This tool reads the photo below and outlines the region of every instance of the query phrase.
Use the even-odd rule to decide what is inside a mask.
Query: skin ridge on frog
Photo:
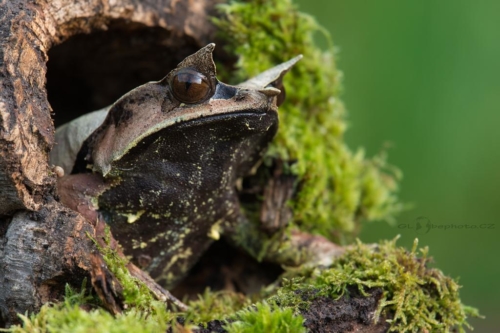
[[[275,135],[278,127],[278,105],[282,77],[300,58],[300,56],[273,68],[237,86],[230,86],[218,81],[212,56],[215,44],[210,44],[184,60],[162,80],[145,84],[124,95],[106,111],[97,111],[108,114],[102,124],[88,127],[96,129],[82,142],[78,142],[78,156],[64,157],[66,152],[54,150],[51,154],[51,163],[58,165],[69,165],[64,159],[70,158],[75,161],[70,174],[58,180],[58,189],[62,203],[79,212],[90,220],[104,219],[109,226],[114,237],[124,249],[124,253],[162,285],[169,288],[185,275],[211,243],[223,234],[230,235],[238,223],[245,223],[246,219],[241,211],[236,190],[236,181],[247,174],[261,158],[264,151]],[[66,134],[56,135],[56,140],[64,140]]]

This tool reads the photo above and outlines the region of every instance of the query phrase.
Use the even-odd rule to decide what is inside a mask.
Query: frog
[[[215,44],[211,43],[184,59],[161,80],[144,84],[128,92],[109,107],[83,116],[57,130],[56,137],[58,144],[51,153],[51,163],[59,167],[57,187],[61,202],[91,221],[104,221],[126,256],[164,288],[171,288],[183,278],[212,243],[224,236],[234,240],[255,234],[250,231],[252,224],[242,208],[238,198],[237,187],[242,178],[252,173],[262,160],[264,153],[275,136],[279,125],[278,107],[284,100],[283,77],[302,57],[297,56],[237,85],[229,85],[218,80],[213,55]],[[292,248],[306,246],[316,252],[330,253],[332,248],[324,239],[299,233],[287,238]],[[268,255],[273,261],[284,262],[281,250],[276,250],[274,255]]]

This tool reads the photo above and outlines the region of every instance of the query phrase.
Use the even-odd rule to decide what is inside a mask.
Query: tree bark
[[[97,251],[87,234],[94,235],[93,227],[85,220],[75,213],[67,209],[61,209],[58,203],[52,202],[36,212],[20,211],[13,216],[8,229],[2,241],[2,250],[0,254],[0,310],[4,324],[14,323],[18,320],[17,313],[36,312],[45,302],[57,300],[64,292],[65,283],[81,283],[82,278],[87,276],[91,268],[90,253]]]

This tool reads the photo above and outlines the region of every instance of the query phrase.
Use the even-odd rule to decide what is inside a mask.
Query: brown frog
[[[63,167],[68,175],[60,178],[58,185],[61,201],[90,220],[104,220],[109,226],[114,237],[122,246],[125,254],[163,286],[171,287],[189,270],[211,243],[223,234],[233,239],[241,236],[241,226],[249,225],[240,206],[236,189],[236,181],[249,174],[259,160],[278,129],[278,103],[282,101],[281,88],[282,77],[301,57],[296,57],[236,86],[227,85],[217,80],[212,54],[215,44],[210,44],[184,60],[162,80],[145,84],[129,92],[108,108],[82,117],[58,130],[56,139],[60,145],[50,154],[52,163]],[[312,236],[305,241],[303,234],[297,244],[311,243],[322,244],[322,241],[310,242]],[[276,261],[280,261],[280,255],[271,256]]]

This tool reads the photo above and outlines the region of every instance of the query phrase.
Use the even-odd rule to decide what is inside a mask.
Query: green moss
[[[455,329],[463,333],[465,328],[471,328],[467,321],[467,317],[479,317],[478,310],[462,305],[459,295],[459,285],[452,279],[444,275],[439,269],[429,268],[428,248],[420,248],[420,256],[417,255],[417,240],[411,252],[395,245],[397,239],[376,245],[366,245],[359,242],[352,247],[329,269],[308,271],[305,278],[288,280],[275,296],[267,300],[282,307],[293,307],[297,311],[307,308],[309,300],[297,296],[296,290],[302,290],[301,295],[307,295],[311,298],[319,296],[327,296],[334,299],[349,294],[349,288],[354,287],[365,295],[369,295],[368,289],[377,287],[382,289],[383,295],[376,314],[375,321],[381,317],[390,318],[391,332],[451,332]]]
[[[128,262],[125,258],[121,257],[117,252],[113,250],[108,246],[104,248],[100,246],[98,242],[94,240],[95,243],[102,255],[109,269],[120,282],[123,289],[122,293],[124,298],[124,303],[128,306],[134,307],[140,310],[149,311],[152,309],[152,304],[157,303],[154,297],[146,285],[141,281],[131,275],[130,274],[126,266]],[[110,241],[110,230],[108,225],[105,230],[105,242],[109,245]]]
[[[287,273],[296,277],[281,280],[281,286],[264,290],[260,296],[263,300],[250,305],[251,300],[237,293],[207,291],[196,300],[188,303],[190,310],[185,313],[168,312],[162,303],[154,301],[148,304],[148,308],[131,307],[122,314],[114,317],[102,309],[84,310],[81,306],[89,307],[89,299],[84,292],[75,293],[68,287],[65,302],[54,305],[44,305],[38,315],[22,316],[23,326],[12,327],[11,332],[21,333],[30,332],[94,332],[98,326],[100,332],[149,332],[164,331],[178,317],[185,318],[185,331],[214,319],[226,320],[228,332],[304,332],[300,311],[307,310],[311,301],[320,296],[325,296],[335,299],[349,294],[353,287],[368,297],[371,288],[380,288],[383,293],[375,318],[390,318],[391,332],[464,332],[466,328],[471,328],[466,318],[479,316],[477,310],[463,305],[459,297],[459,284],[436,269],[427,267],[430,261],[427,248],[420,249],[417,254],[417,242],[411,252],[396,246],[396,239],[376,245],[367,245],[357,242],[328,269],[313,269]]]
[[[216,319],[218,320],[222,320],[231,315],[235,312],[249,306],[252,301],[243,294],[227,291],[223,291],[213,292],[208,289],[206,289],[204,293],[197,298],[199,299],[188,302],[189,310],[181,315],[186,319],[186,322],[202,324]]]
[[[72,332],[76,333],[109,332],[113,333],[124,332],[136,332],[140,333],[153,332],[165,332],[173,316],[167,312],[164,305],[157,302],[150,307],[155,311],[144,312],[137,309],[132,309],[115,317],[101,308],[95,308],[89,311],[82,309],[82,306],[88,307],[92,297],[86,296],[84,287],[80,293],[73,291],[70,287],[66,287],[66,294],[64,302],[57,304],[48,304],[43,306],[38,314],[27,316],[20,315],[23,322],[23,326],[14,326],[8,331],[14,333],[63,333]]]
[[[235,228],[233,238],[236,243],[239,247],[259,261],[269,261],[279,263],[283,265],[297,266],[305,262],[309,255],[305,249],[301,250],[297,249],[293,244],[287,241],[289,238],[293,228],[292,224],[271,235],[263,231],[259,224],[246,221],[239,223]]]
[[[332,46],[324,53],[314,44],[314,34],[320,32],[329,40],[326,32],[309,16],[299,12],[290,0],[255,1],[233,1],[219,7],[224,16],[215,20],[228,53],[238,56],[237,71],[231,74],[232,82],[238,82],[302,53],[304,57],[285,77],[287,99],[280,109],[280,130],[267,154],[267,160],[279,158],[286,161],[297,161],[291,171],[299,176],[301,186],[298,196],[292,203],[295,222],[306,230],[323,234],[331,239],[340,240],[349,239],[354,234],[361,219],[376,220],[389,220],[403,208],[396,199],[397,182],[401,173],[386,164],[384,153],[372,159],[365,158],[363,151],[352,152],[343,141],[346,125],[344,105],[339,98],[342,76],[335,66]]]
[[[229,333],[258,333],[262,332],[277,333],[304,333],[307,331],[303,326],[304,319],[299,315],[295,315],[291,309],[284,309],[276,306],[272,306],[265,302],[261,302],[250,308],[240,311],[234,316],[235,320],[229,323],[225,326]]]

